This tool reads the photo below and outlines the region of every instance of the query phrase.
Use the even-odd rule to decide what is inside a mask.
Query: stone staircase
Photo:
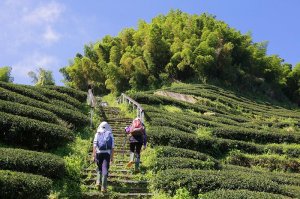
[[[108,181],[108,193],[102,194],[96,187],[96,165],[92,163],[92,144],[88,155],[89,167],[85,169],[82,173],[82,181],[87,190],[83,195],[84,198],[141,198],[151,198],[152,194],[148,192],[149,183],[143,175],[143,170],[138,174],[134,174],[134,170],[126,168],[126,164],[128,163],[129,159],[129,145],[128,141],[125,137],[124,131],[124,127],[129,126],[132,120],[133,119],[122,116],[119,109],[114,107],[100,107],[100,111],[101,117],[109,123],[112,129],[115,141],[115,148],[114,163],[110,165]],[[126,143],[124,147],[125,138],[126,139]]]

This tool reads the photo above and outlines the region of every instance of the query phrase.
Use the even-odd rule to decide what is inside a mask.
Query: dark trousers
[[[135,151],[138,158],[140,155],[141,150],[142,146],[142,143],[137,142],[133,142],[131,143],[130,144],[130,152],[132,152],[133,154]]]
[[[110,164],[110,154],[108,153],[97,153],[97,165],[101,176],[102,175],[108,175],[108,172]]]

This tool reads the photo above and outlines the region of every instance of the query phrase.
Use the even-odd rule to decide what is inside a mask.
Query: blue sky
[[[217,19],[224,21],[234,28],[244,33],[251,32],[255,42],[268,41],[268,55],[277,54],[287,62],[293,65],[300,63],[300,11],[300,1],[296,0],[202,0],[151,0],[146,1],[138,0],[89,0],[85,1],[73,0],[0,0],[0,44],[0,66],[9,66],[13,68],[12,74],[15,83],[31,84],[31,80],[27,74],[31,70],[35,71],[39,66],[52,71],[57,85],[64,85],[61,81],[64,77],[59,73],[59,69],[67,65],[77,52],[82,53],[84,44],[100,40],[106,35],[116,36],[123,28],[131,27],[135,28],[139,19],[150,22],[152,18],[160,14],[167,14],[170,9],[179,9],[190,14],[201,14],[205,12],[215,15]]]

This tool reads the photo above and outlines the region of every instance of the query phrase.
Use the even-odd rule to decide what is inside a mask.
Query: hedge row
[[[24,105],[18,103],[7,101],[1,100],[0,98],[0,111],[3,112],[10,113],[16,115],[27,117],[33,119],[44,121],[49,123],[53,123],[57,124],[58,122],[58,118],[56,115],[49,111],[43,109],[30,106]]]
[[[36,100],[48,103],[49,101],[49,99],[43,95],[38,92],[33,90],[29,88],[27,88],[21,85],[10,83],[0,82],[0,87],[3,88],[8,89],[6,90],[12,91],[31,98],[36,99]],[[1,90],[0,90],[1,92],[3,91]]]
[[[154,183],[154,187],[174,194],[177,189],[184,187],[193,195],[196,196],[200,193],[202,193],[219,189],[245,189],[253,191],[267,192],[272,193],[286,194],[286,192],[282,190],[278,183],[274,182],[262,175],[255,174],[238,171],[229,171],[201,170],[179,169],[167,169],[169,170],[164,170],[157,173]]]
[[[291,111],[292,110],[274,108],[274,107],[258,104],[248,99],[242,97],[238,97],[234,95],[228,95],[228,93],[217,91],[218,92],[213,91],[203,90],[187,86],[189,87],[184,86],[186,87],[179,87],[175,89],[174,88],[166,89],[166,90],[175,92],[179,92],[184,94],[188,94],[198,96],[204,97],[213,100],[211,101],[216,101],[216,100],[228,106],[233,108],[242,107],[245,113],[246,112],[252,112],[254,111],[267,116],[272,116],[276,115],[280,117],[286,117],[286,115],[290,115],[288,116],[299,119],[300,118],[299,113]],[[226,96],[221,96],[224,95]]]
[[[64,160],[58,156],[52,154],[32,151],[20,149],[6,148],[0,148],[0,169],[5,170],[11,170],[29,173],[37,174],[52,178],[60,178],[64,176],[66,170]]]
[[[249,167],[254,166],[259,166],[265,168],[266,168],[271,171],[275,170],[276,171],[300,172],[300,163],[298,160],[294,159],[278,158],[280,157],[270,155],[272,156],[261,155],[253,156],[237,152],[236,153],[232,153],[227,159],[228,163],[236,165]]]
[[[166,117],[152,117],[150,118],[152,119],[148,120],[151,125],[160,126],[166,127],[164,126],[175,128],[182,131],[190,133],[194,133],[197,128],[200,128],[196,125],[192,125],[194,124],[185,125],[181,123],[184,123],[179,121],[178,120]]]
[[[225,164],[222,166],[222,170],[227,171],[239,171],[249,173],[249,174],[252,173],[256,175],[261,175],[265,176],[275,182],[281,185],[291,185],[300,186],[300,175],[295,173],[290,173],[276,172],[276,173],[264,170],[255,170],[251,168],[234,165],[226,164]]]
[[[159,158],[164,157],[179,157],[190,158],[204,161],[208,161],[207,160],[215,162],[215,164],[218,164],[218,161],[212,157],[208,155],[197,151],[181,148],[174,147],[168,146],[157,146],[159,147],[155,147],[156,156]]]
[[[71,110],[80,112],[81,111],[77,108],[76,108],[70,104],[65,102],[61,100],[51,99],[50,102],[50,104],[57,106],[59,106],[65,109],[69,109]]]
[[[200,105],[192,104],[188,103],[162,96],[159,96],[151,94],[141,93],[142,92],[138,93],[132,94],[129,96],[140,103],[150,104],[154,104],[159,105],[157,104],[169,105],[173,105],[186,109],[191,109],[197,112],[205,113],[206,112],[212,111],[218,113],[224,113],[224,112],[213,107],[208,107]]]
[[[22,172],[15,172],[4,170],[0,170],[0,198],[11,199],[17,199],[15,198],[22,199],[28,198],[33,199],[39,199],[43,198],[46,199],[50,193],[52,182],[51,180],[45,177],[37,175],[21,173]]]
[[[83,103],[84,102],[85,102],[87,97],[87,93],[80,90],[78,90],[74,89],[61,86],[44,86],[44,87],[49,89],[59,91],[57,92],[63,93],[69,95],[69,96],[74,98]]]
[[[225,126],[221,127],[217,127],[212,130],[213,134],[218,137],[235,140],[252,141],[259,143],[265,144],[268,143],[300,143],[300,134],[291,133],[271,132],[264,131],[260,130],[243,128],[241,127],[227,126],[228,127]]]
[[[253,191],[245,190],[226,190],[223,189],[219,190],[213,191],[203,194],[202,193],[199,197],[199,199],[291,199],[290,197],[284,196],[283,195],[270,193]]]
[[[65,143],[74,139],[74,136],[70,130],[62,126],[48,123],[24,117],[13,115],[6,113],[0,112],[0,138],[3,142],[12,144],[17,145],[27,146],[29,148],[41,148],[45,149],[52,148],[65,144]]]
[[[88,117],[78,111],[75,111],[67,109],[61,107],[46,103],[27,97],[11,91],[1,88],[0,89],[0,99],[4,99],[3,100],[15,102],[32,106],[39,108],[41,108],[52,112],[62,119],[75,125],[78,127],[83,126],[85,126],[89,121]]]
[[[200,138],[195,135],[183,132],[173,128],[158,126],[151,126],[147,133],[148,134],[149,142],[155,146],[159,145],[170,146],[189,149],[202,152],[207,153],[214,156],[219,156],[231,150],[236,149],[249,153],[259,154],[263,153],[263,146],[252,143],[241,141],[213,138]]]
[[[219,167],[219,165],[212,161],[208,160],[205,161],[193,159],[192,158],[174,157],[160,157],[162,158],[157,158],[155,162],[154,161],[150,167],[154,172],[156,172],[167,169],[213,169],[218,169]]]
[[[52,90],[39,86],[23,86],[27,88],[28,88],[37,92],[39,92],[50,99],[55,99],[64,101],[70,104],[75,107],[80,107],[82,105],[78,100],[74,98],[69,96],[69,95],[55,91],[56,90]]]

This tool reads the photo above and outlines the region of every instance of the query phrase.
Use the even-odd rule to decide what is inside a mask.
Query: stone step
[[[149,182],[147,181],[143,181],[131,180],[121,179],[113,178],[109,177],[108,179],[109,185],[116,186],[123,186],[127,188],[129,187],[132,188],[131,186],[137,187],[142,188],[140,187],[145,187],[147,186]],[[90,185],[96,182],[96,177],[92,178],[83,180],[83,183],[87,185]]]
[[[109,198],[115,199],[132,198],[150,198],[154,195],[151,193],[144,192],[146,193],[140,192],[122,193],[114,193],[111,197],[109,192],[104,194],[103,194],[94,188],[94,186],[92,187],[86,187],[93,191],[91,191],[83,193],[82,198],[85,199],[111,199]]]
[[[111,179],[115,179],[118,178],[116,179],[130,180],[134,179],[135,176],[130,174],[128,175],[113,173],[114,174],[109,174],[109,178]],[[96,178],[97,174],[95,170],[94,172],[88,173],[86,173],[82,174],[82,178],[87,178],[89,175],[91,179],[92,178]]]
[[[115,195],[120,196],[120,198],[150,198],[154,195],[151,193],[119,193]]]
[[[149,193],[149,190],[145,187],[146,188],[142,187],[124,187],[120,186],[120,187],[115,186],[114,185],[112,190],[116,192],[123,193]]]

